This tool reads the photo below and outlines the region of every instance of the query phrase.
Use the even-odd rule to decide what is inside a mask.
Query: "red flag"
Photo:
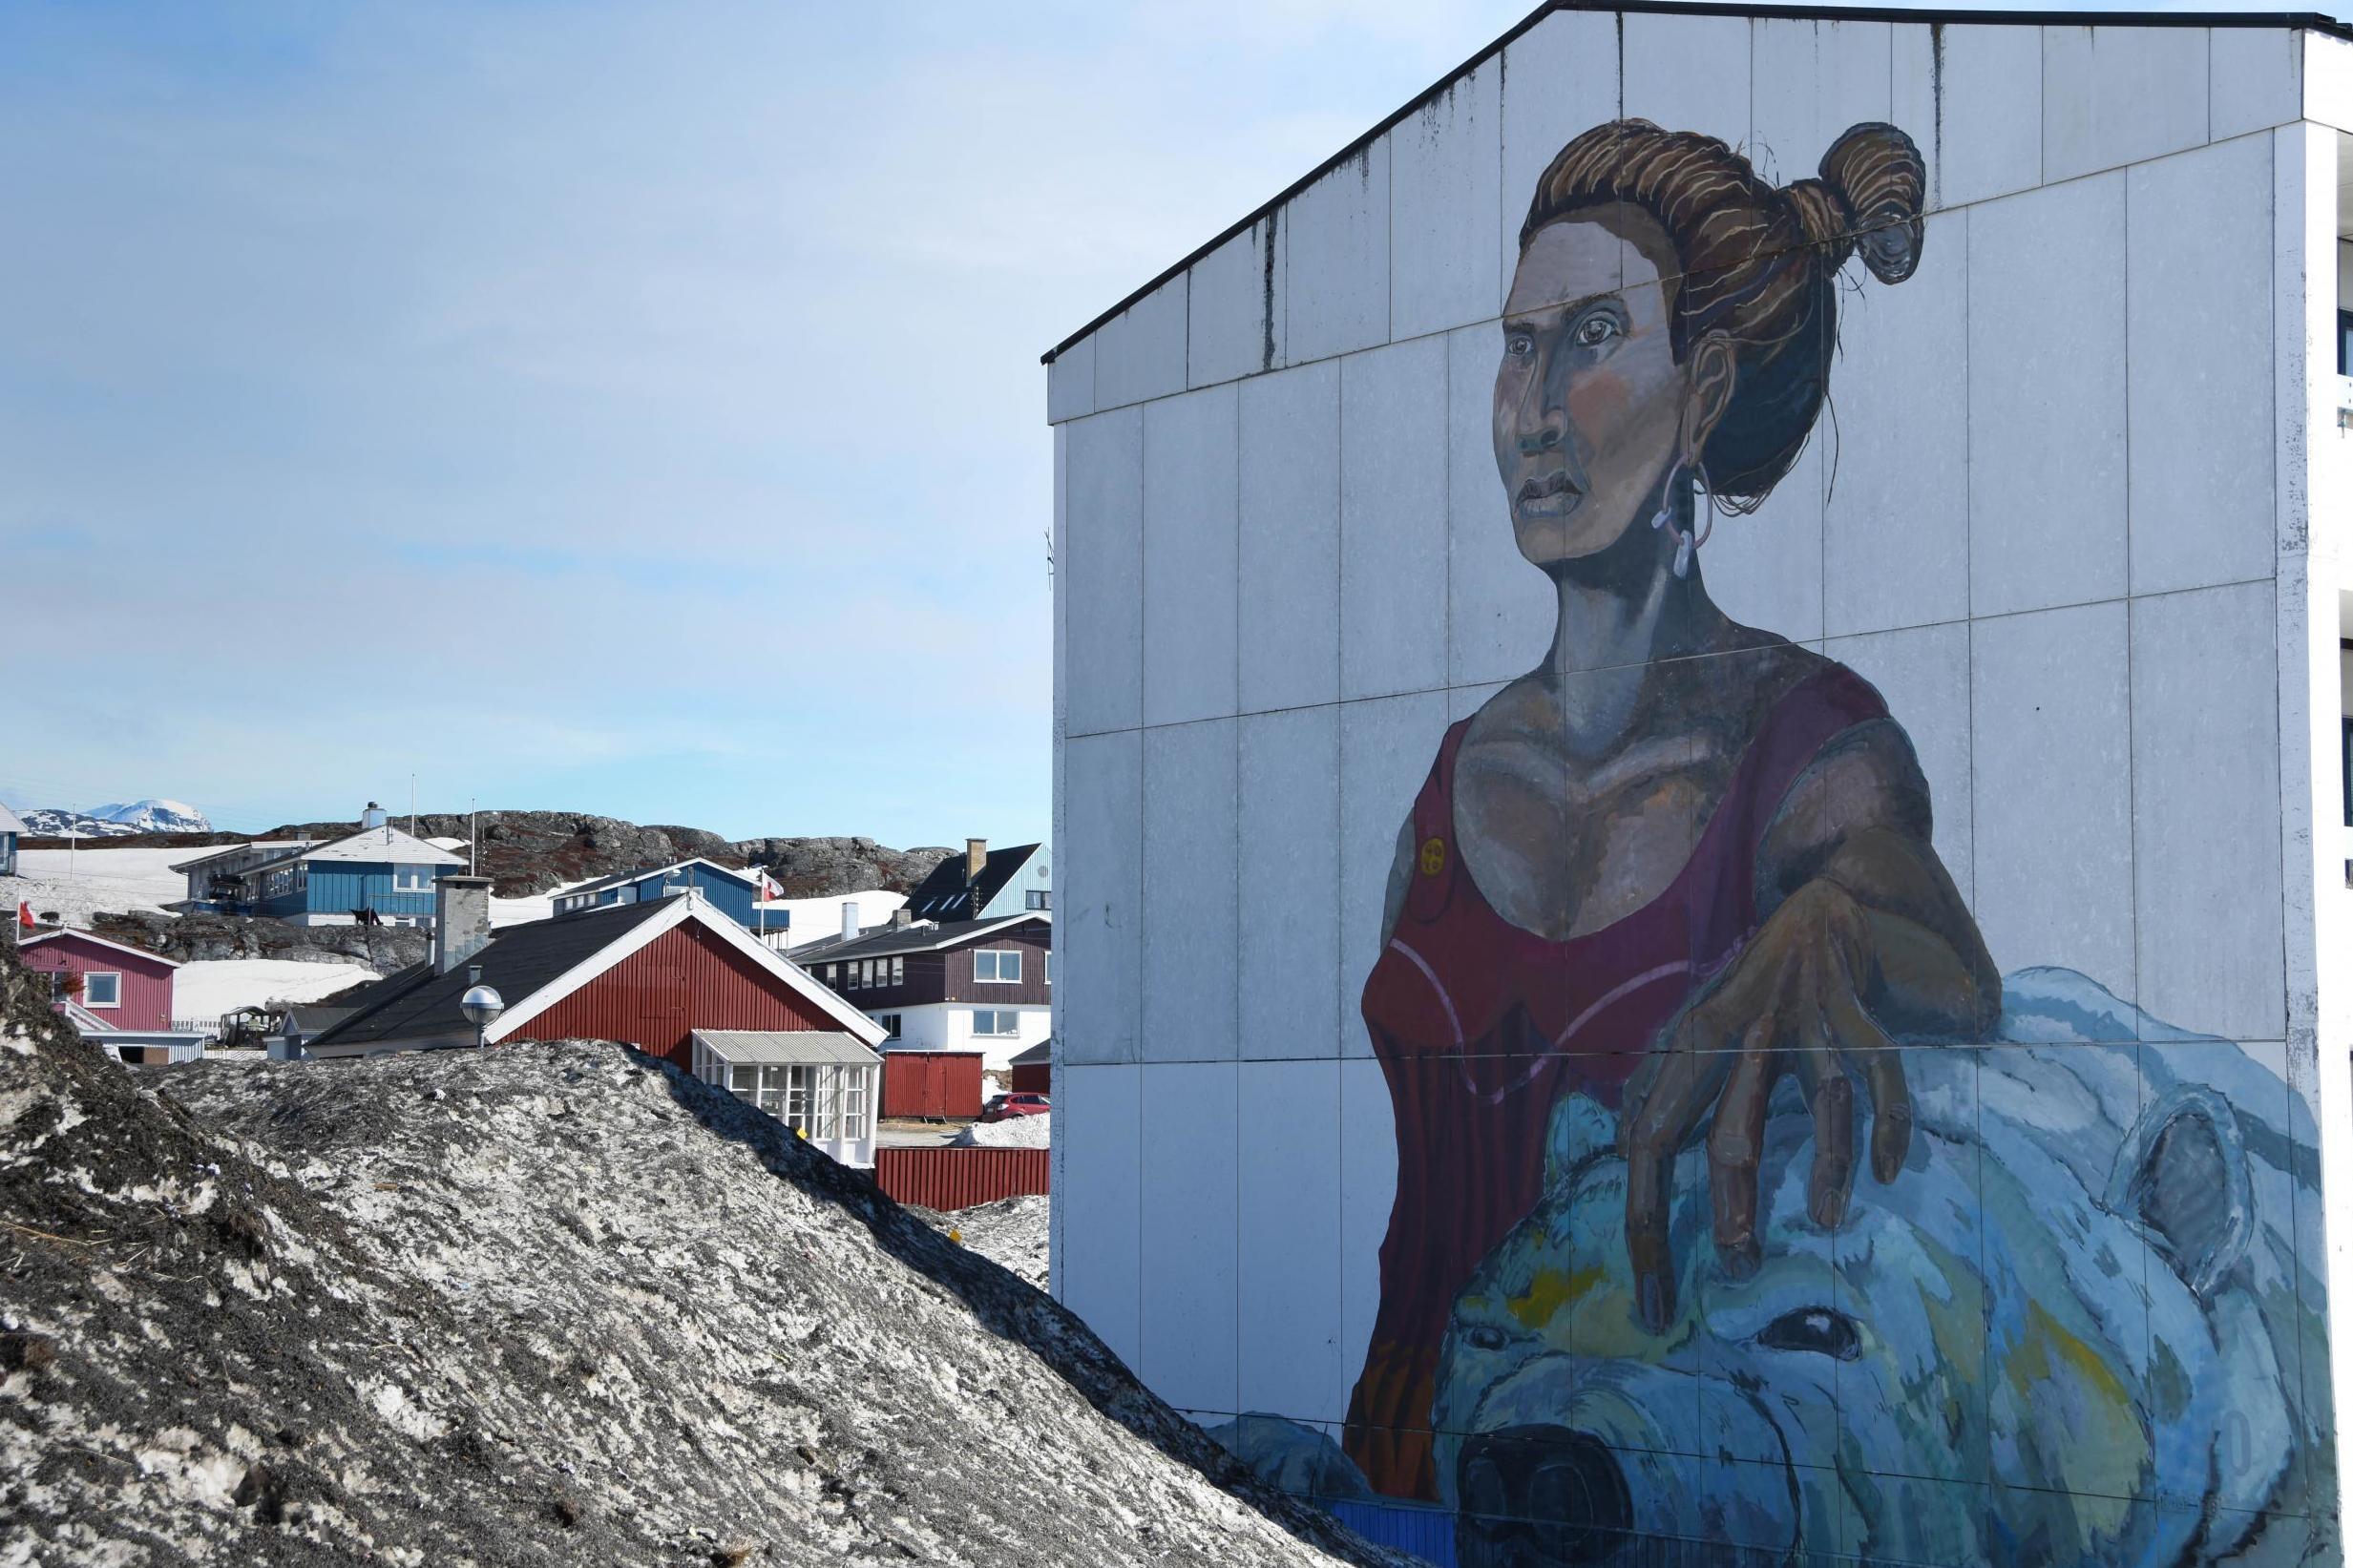
[[[20,901],[17,922],[20,929],[28,930],[37,929],[35,920],[28,901]]]

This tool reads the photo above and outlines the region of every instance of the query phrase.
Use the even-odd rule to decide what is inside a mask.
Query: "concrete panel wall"
[[[2319,933],[2342,916],[2314,814],[2336,811],[2334,731],[2311,716],[2338,566],[2311,497],[2338,475],[2333,393],[2310,393],[2335,301],[2333,201],[2313,192],[2353,94],[2344,45],[2277,30],[1905,23],[1554,13],[1058,360],[1058,838],[1063,847],[1057,1288],[1162,1392],[1189,1411],[1299,1484],[1445,1511],[1485,1551],[1481,1519],[1799,1552],[1804,1559],[1979,1563],[2033,1537],[2058,1561],[2335,1560],[2335,1453],[2319,1126],[2353,1115],[2318,1081],[2345,1065]],[[1771,493],[1713,521],[1694,579],[1745,634],[1615,662],[1562,625],[1565,676],[1533,687],[1564,604],[1516,512],[1503,308],[1536,180],[1570,137],[1623,114],[1726,138],[1776,185],[1810,177],[1848,125],[1893,122],[1926,164],[1919,264],[1898,284],[1844,268],[1826,407]],[[1865,819],[1887,822],[1963,970],[1978,939],[2002,987],[1972,1024],[1922,1025],[1901,975],[1859,987],[1886,1035],[1835,1057],[1867,1166],[1877,1085],[1909,1084],[1917,1135],[1886,1182],[1865,1170],[1827,1227],[1809,1176],[1818,1140],[1793,1058],[1766,1073],[1753,1273],[1715,1248],[1709,1138],[1742,1092],[1732,1061],[1802,1033],[1762,1000],[1785,894],[1829,879],[1849,898],[1869,874],[1825,870]],[[1816,859],[1729,856],[1750,923],[1710,949],[1710,906],[1680,880],[1674,934],[1642,925],[1650,833],[1689,873],[1772,725],[1838,826]],[[1729,1030],[1670,1152],[1671,1303],[1646,1299],[1616,1139],[1627,1073],[1657,1071],[1688,1003]],[[1392,1259],[1445,1252],[1411,1217],[1434,1205],[1483,1239],[1433,1303]],[[1451,744],[1472,750],[1480,806],[1432,809],[1425,788]],[[1607,1475],[1624,1486],[1624,1516],[1549,1517],[1565,1488]],[[1778,775],[1755,831],[1807,807]],[[1866,950],[1882,972],[1913,963],[1882,928]],[[1625,1389],[1639,1418],[1601,1411],[1594,1380]],[[1827,784],[1826,745],[1874,784]]]

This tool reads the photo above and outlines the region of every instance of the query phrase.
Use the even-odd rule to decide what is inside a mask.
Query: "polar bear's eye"
[[[1851,1318],[1826,1307],[1806,1307],[1786,1313],[1772,1322],[1756,1336],[1756,1344],[1768,1348],[1818,1353],[1842,1361],[1854,1360],[1860,1352],[1859,1331]]]
[[[1491,1326],[1481,1325],[1470,1328],[1466,1335],[1469,1344],[1476,1348],[1487,1351],[1501,1350],[1506,1343],[1506,1336],[1502,1328]]]

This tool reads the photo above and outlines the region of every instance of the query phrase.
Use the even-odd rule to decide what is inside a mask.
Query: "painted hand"
[[[1742,1279],[1757,1268],[1758,1176],[1770,1098],[1783,1074],[1796,1074],[1811,1107],[1816,1131],[1807,1206],[1816,1224],[1834,1229],[1847,1214],[1854,1168],[1854,1077],[1860,1077],[1872,1099],[1871,1164],[1880,1183],[1893,1181],[1909,1147],[1913,1113],[1897,1049],[1859,999],[1873,963],[1862,909],[1849,893],[1829,882],[1806,884],[1776,909],[1723,981],[1677,1020],[1630,1082],[1620,1120],[1620,1147],[1628,1161],[1628,1244],[1641,1314],[1651,1332],[1662,1332],[1675,1316],[1675,1269],[1669,1231],[1676,1157],[1712,1106],[1713,1118],[1707,1140],[1714,1238],[1722,1266]]]

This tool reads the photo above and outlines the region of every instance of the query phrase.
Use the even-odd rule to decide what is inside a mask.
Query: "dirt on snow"
[[[975,1248],[957,1245],[749,1107],[623,1047],[575,1042],[358,1061],[124,1070],[72,1036],[5,951],[0,953],[0,1563],[807,1564],[1403,1564],[1256,1481],[1144,1389],[1081,1323]]]

